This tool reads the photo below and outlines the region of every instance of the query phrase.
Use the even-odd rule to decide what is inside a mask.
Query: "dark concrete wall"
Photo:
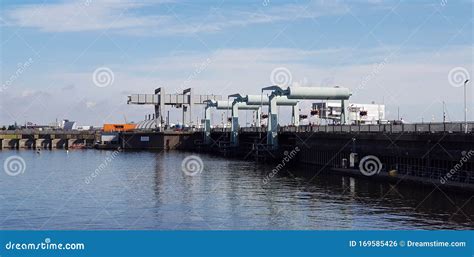
[[[360,176],[358,160],[353,167],[347,167],[343,159],[350,161],[350,153],[356,153],[359,161],[364,157],[370,155],[376,156],[382,165],[381,172],[372,177],[388,176],[399,179],[417,181],[429,184],[436,184],[440,186],[452,186],[458,188],[469,187],[474,190],[474,159],[473,155],[474,149],[474,134],[415,133],[411,134],[388,134],[384,133],[370,134],[358,134],[342,133],[338,134],[328,133],[301,133],[295,134],[288,133],[280,135],[280,142],[290,145],[297,145],[300,149],[298,156],[298,162],[317,166],[321,166],[338,170],[351,170]]]
[[[163,134],[159,133],[127,133],[129,132],[120,134],[120,143],[123,149],[163,149],[164,145]],[[142,138],[144,137],[148,137],[150,141],[143,141]]]
[[[177,149],[188,150],[192,150],[196,149],[202,139],[202,133],[198,132],[195,133],[191,132],[125,132],[120,135],[120,143],[123,149],[139,149],[162,150],[172,150]],[[142,138],[149,138],[149,141],[143,141]]]
[[[457,161],[462,157],[462,153],[474,150],[474,135],[470,134],[385,134],[379,133],[375,134],[355,134],[343,133],[339,134],[325,133],[298,133],[297,135],[290,133],[280,135],[280,141],[282,145],[299,145],[303,153],[314,151],[341,152],[346,153],[355,152],[361,155],[375,155],[383,158],[384,156],[422,159],[429,162],[434,160],[445,161]],[[304,162],[311,162],[315,160],[310,156],[300,158]],[[470,158],[469,163],[474,162],[474,158]]]

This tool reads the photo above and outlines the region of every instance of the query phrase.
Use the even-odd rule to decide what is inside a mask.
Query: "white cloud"
[[[179,7],[169,9],[162,5],[171,1],[147,1],[143,2],[110,0],[104,1],[85,1],[62,2],[51,4],[38,4],[22,5],[7,11],[5,23],[9,26],[33,27],[46,32],[71,32],[108,30],[123,33],[138,35],[183,34],[220,31],[231,27],[252,25],[302,19],[314,19],[322,16],[343,14],[348,10],[347,6],[336,1],[317,1],[306,4],[289,4],[281,5],[273,4],[250,11],[240,8],[212,8],[198,13],[193,16],[178,11]],[[156,15],[144,14],[143,9],[158,8],[166,14]]]
[[[107,1],[77,1],[52,4],[39,4],[20,6],[8,12],[9,24],[14,24],[18,26],[38,28],[39,30],[47,32],[65,32],[88,31],[110,29],[122,29],[157,26],[164,21],[167,17],[149,16],[142,17],[131,14],[130,12],[136,9],[145,7],[147,3],[139,3],[131,1],[121,1],[109,0]]]
[[[21,97],[25,98],[38,97],[46,97],[50,96],[50,94],[46,92],[40,90],[26,89],[21,92]]]
[[[92,108],[96,106],[98,104],[95,102],[91,101],[87,101],[85,102],[86,108]]]
[[[290,21],[302,19],[315,19],[322,16],[340,15],[348,12],[348,7],[338,1],[313,1],[307,4],[285,4],[283,5],[271,4],[249,11],[236,8],[231,8],[227,9],[221,8],[214,8],[204,17],[197,17],[196,19],[182,20],[176,20],[174,25],[168,26],[161,33],[180,34],[206,32],[217,32],[228,28],[278,22]]]
[[[433,115],[440,121],[442,101],[446,101],[451,120],[462,118],[462,90],[451,86],[448,81],[448,74],[451,69],[459,66],[467,68],[473,75],[471,55],[473,47],[456,47],[445,49],[439,53],[432,52],[402,51],[390,58],[379,68],[385,57],[397,48],[388,48],[365,50],[353,56],[350,49],[330,49],[314,51],[291,49],[223,49],[208,53],[187,53],[165,58],[153,58],[147,61],[143,60],[146,65],[125,64],[121,66],[106,64],[114,70],[115,78],[113,86],[100,89],[92,84],[91,77],[93,70],[78,72],[60,72],[41,79],[35,78],[38,83],[56,85],[59,89],[65,85],[76,85],[74,91],[51,90],[48,102],[41,102],[47,105],[50,116],[46,117],[44,108],[30,110],[23,112],[41,120],[49,120],[56,110],[61,111],[62,117],[69,117],[82,123],[100,125],[103,120],[109,122],[123,122],[123,114],[130,120],[139,121],[145,114],[154,112],[152,107],[126,105],[126,97],[123,93],[151,93],[158,86],[164,86],[168,93],[178,92],[186,79],[193,74],[189,84],[198,94],[211,93],[225,95],[240,92],[244,94],[258,94],[261,88],[270,84],[270,74],[275,67],[286,67],[291,71],[294,85],[311,86],[332,86],[337,85],[350,88],[353,92],[352,102],[385,101],[393,119],[399,105],[404,119],[412,121],[429,120]],[[4,109],[16,115],[15,109],[24,103],[23,99],[18,101],[5,101]],[[358,60],[357,64],[337,64],[348,58],[354,58]],[[194,72],[209,58],[209,64],[198,73]],[[173,122],[180,117],[176,109],[170,108],[176,117],[172,118]],[[202,113],[202,107],[192,111],[196,117]],[[468,94],[471,103],[474,101],[471,88]],[[11,89],[11,94],[23,87],[19,86]],[[81,100],[80,98],[93,96],[94,99]],[[303,111],[308,111],[308,103]],[[364,88],[359,86],[365,81]],[[12,118],[5,116],[1,120]],[[469,112],[473,119],[474,112]],[[367,56],[364,60],[359,56]]]

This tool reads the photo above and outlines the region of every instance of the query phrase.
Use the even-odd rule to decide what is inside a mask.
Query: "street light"
[[[466,79],[464,83],[464,115],[465,129],[465,133],[468,133],[468,129],[467,116],[467,99],[466,92],[467,84],[469,81],[469,79]]]

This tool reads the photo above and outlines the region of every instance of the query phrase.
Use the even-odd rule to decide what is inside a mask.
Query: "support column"
[[[19,139],[18,146],[20,148],[28,148],[27,143],[28,139]]]
[[[276,149],[278,146],[278,115],[276,102],[277,102],[276,96],[272,95],[269,98],[269,113],[267,131],[267,144],[270,145],[271,149]]]
[[[341,100],[341,115],[340,117],[341,121],[341,125],[345,125],[347,122],[345,106],[345,100]]]
[[[193,101],[192,103],[193,98],[192,89],[190,88],[187,89],[183,90],[183,127],[185,123],[186,124],[186,115],[189,111],[189,125],[191,124],[192,120],[192,109]]]
[[[193,121],[192,118],[193,103],[193,92],[192,88],[189,88],[189,111],[188,109],[189,113],[189,124],[191,125]]]
[[[261,117],[262,109],[261,107],[257,109],[256,112],[256,120],[255,118],[256,125],[255,123],[256,127],[260,127],[261,125]]]
[[[231,145],[234,146],[238,146],[238,132],[239,128],[238,115],[238,103],[234,101],[232,105],[232,109],[231,128],[231,139],[230,137]]]
[[[163,114],[165,103],[165,93],[164,88],[160,87],[160,88],[155,89],[155,94],[157,98],[157,104],[155,104],[155,126],[160,128],[160,130],[163,126],[164,119],[163,118]]]
[[[6,149],[10,148],[10,140],[12,139],[2,139],[2,149]]]
[[[204,143],[209,145],[210,141],[211,130],[210,126],[211,122],[211,118],[210,107],[208,103],[205,108],[205,116],[203,121],[204,133]]]
[[[85,142],[84,139],[69,139],[67,143],[67,147],[70,148],[72,148],[76,146],[80,146],[78,147],[84,146]]]
[[[5,149],[18,149],[19,147],[19,139],[12,138],[10,139],[3,139],[2,142],[2,148]]]
[[[67,148],[67,140],[63,139],[55,139],[57,138],[51,140],[52,149],[53,148],[62,149]]]
[[[27,139],[19,139],[19,148],[30,149],[34,149],[35,147],[35,143],[36,143],[34,139],[29,138]]]
[[[299,126],[299,108],[298,104],[292,106],[292,125],[297,126]]]
[[[44,139],[36,139],[36,148],[48,149],[51,148],[51,141],[50,139],[46,139],[42,138]]]
[[[185,125],[185,116],[187,115],[185,115],[187,111],[187,106],[183,104],[182,107],[182,125],[184,129]]]

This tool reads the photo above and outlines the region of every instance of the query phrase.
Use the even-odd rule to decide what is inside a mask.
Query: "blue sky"
[[[394,119],[399,106],[404,119],[412,121],[441,119],[443,100],[447,103],[449,120],[462,120],[462,88],[448,79],[451,70],[464,71],[457,75],[462,78],[473,74],[473,1],[462,0],[416,1],[272,1],[106,1],[85,0],[81,1],[1,1],[0,16],[1,42],[1,61],[0,124],[29,121],[44,124],[58,118],[69,118],[84,124],[100,125],[105,122],[138,121],[153,108],[126,105],[126,94],[152,92],[157,85],[164,85],[170,93],[178,91],[189,84],[199,93],[231,94],[238,91],[251,94],[259,93],[259,89],[270,84],[270,74],[275,68],[284,67],[291,72],[291,86],[345,86],[353,91],[352,102],[382,102],[386,103],[389,118]],[[100,67],[108,67],[113,73],[113,83],[105,87],[97,87],[92,80],[93,72]],[[468,92],[469,101],[474,102],[473,89]],[[471,103],[469,118],[474,119]],[[303,111],[310,107],[307,103],[302,106]],[[196,120],[203,114],[196,112]]]

